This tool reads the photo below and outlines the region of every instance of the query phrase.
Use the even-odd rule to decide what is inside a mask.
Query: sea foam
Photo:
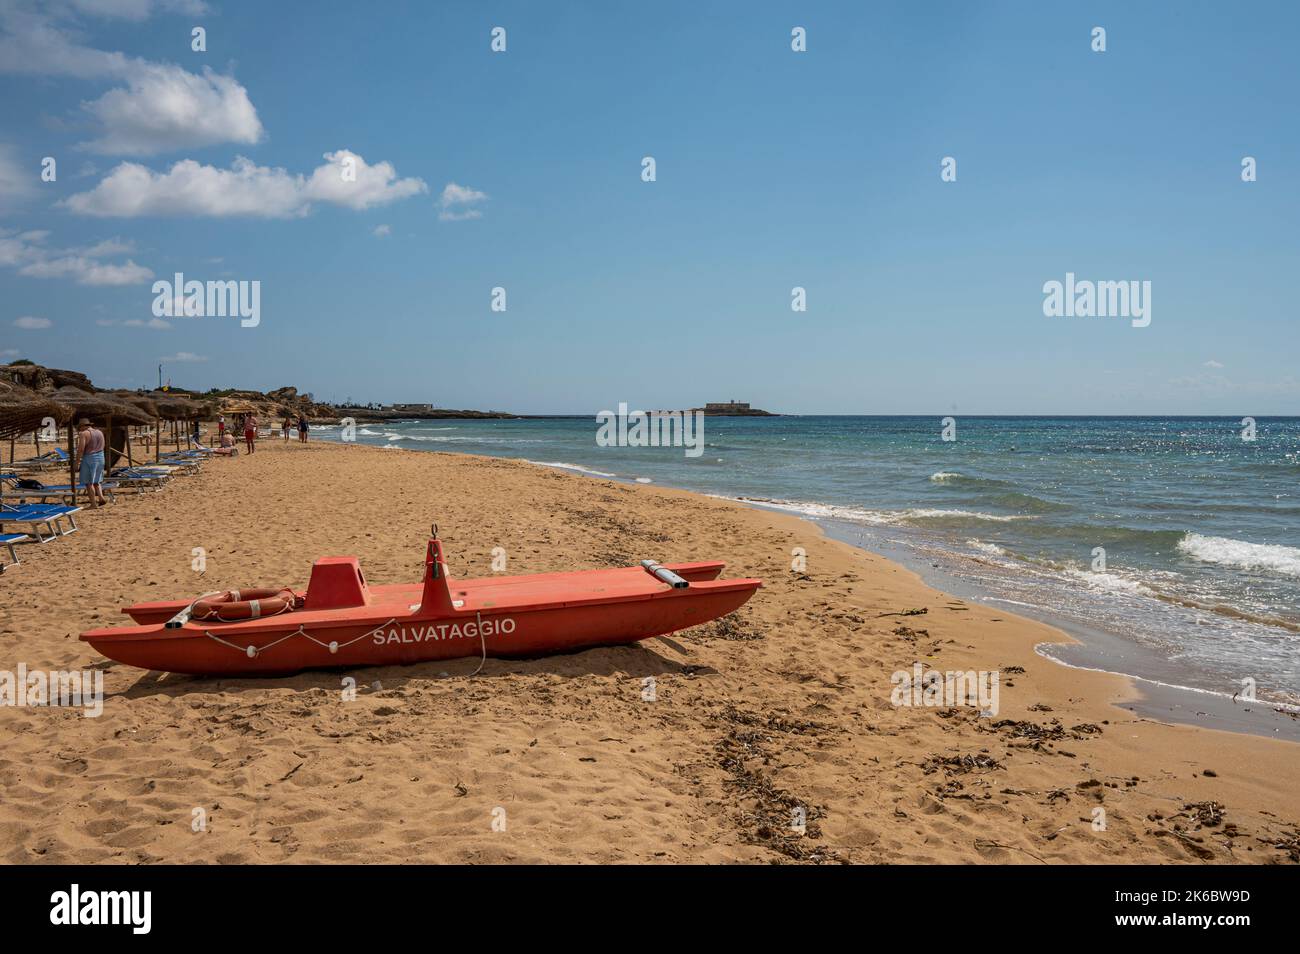
[[[616,474],[607,472],[603,472],[581,466],[582,465],[564,462],[553,462],[529,460],[525,459],[525,462],[540,466],[550,467],[571,470],[592,476],[611,478],[616,476]]]
[[[967,521],[1008,522],[1020,520],[1035,519],[1033,515],[999,515],[982,512],[953,509],[911,508],[896,510],[878,510],[820,503],[748,497],[736,497],[731,499],[815,517],[839,519],[878,525],[895,525],[929,521],[960,520]]]
[[[1205,535],[1189,532],[1176,544],[1179,550],[1203,562],[1249,569],[1270,571],[1288,576],[1300,577],[1300,548],[1278,545],[1253,543],[1229,538]]]

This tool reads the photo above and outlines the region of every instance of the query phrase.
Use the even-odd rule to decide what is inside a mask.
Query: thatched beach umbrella
[[[70,385],[58,389],[50,395],[52,399],[73,409],[75,418],[86,418],[95,423],[103,423],[110,434],[106,450],[112,453],[122,454],[122,450],[111,446],[111,426],[114,421],[120,424],[149,424],[152,420],[143,410],[107,392],[92,393]],[[77,476],[71,461],[73,445],[73,428],[69,428],[69,452],[71,481],[75,497]]]
[[[207,406],[182,395],[155,391],[148,396],[155,402],[163,419],[173,422],[173,435],[179,449],[181,441],[175,422],[203,419],[207,412]]]
[[[160,420],[160,411],[156,402],[146,394],[134,391],[117,390],[112,392],[112,395],[132,405],[147,415],[152,419],[155,440],[159,440],[161,436]],[[128,444],[128,460],[131,461]],[[158,455],[156,451],[155,457],[157,461]]]
[[[159,409],[155,401],[146,394],[136,392],[119,390],[110,392],[113,396],[136,407],[152,418],[159,416]]]
[[[39,455],[39,430],[48,419],[53,419],[56,425],[68,424],[73,412],[71,408],[55,401],[40,393],[13,382],[0,380],[0,440],[7,436],[10,440],[10,463],[14,460],[15,437],[30,430],[36,434],[37,455]]]
[[[161,416],[168,420],[184,420],[188,419],[201,409],[201,405],[182,395],[162,392],[153,392],[148,396],[158,406]]]
[[[0,439],[40,429],[47,418],[53,418],[58,425],[68,423],[74,411],[66,405],[58,402],[45,395],[12,382],[0,380]]]
[[[107,423],[111,419],[116,419],[118,423],[141,424],[149,424],[153,418],[141,409],[108,392],[98,392],[92,393],[69,385],[58,389],[49,395],[50,399],[71,407],[78,418],[85,417],[96,423],[101,422]]]

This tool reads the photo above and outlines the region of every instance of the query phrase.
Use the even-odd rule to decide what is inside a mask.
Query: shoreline
[[[1121,666],[1126,658],[1143,657],[1153,670],[1159,667],[1152,651],[1097,627],[1088,627],[1064,615],[1040,607],[1023,605],[990,594],[977,585],[926,563],[915,555],[901,549],[886,549],[878,554],[912,570],[929,586],[998,609],[990,604],[1006,604],[1006,612],[1041,622],[1059,631],[1066,639],[1047,641],[1034,648],[1038,655],[1063,668],[1104,674],[1128,681],[1131,698],[1115,705],[1125,710],[1186,725],[1300,743],[1300,718],[1283,703],[1262,701],[1240,704],[1226,694],[1167,682],[1105,665],[1110,660]],[[879,552],[848,539],[852,531],[831,527],[832,535],[850,545],[875,553]],[[810,522],[821,525],[820,520],[809,518]]]
[[[940,592],[907,568],[826,534],[816,523],[682,490],[581,476],[508,458],[271,441],[255,455],[211,462],[167,489],[84,514],[82,532],[39,548],[1,586],[40,595],[0,614],[1,667],[101,668],[108,696],[98,720],[55,709],[0,707],[0,726],[13,741],[0,758],[0,857],[11,862],[315,861],[866,862],[1300,862],[1300,764],[1276,740],[1156,721],[1113,707],[1131,692],[1125,677],[1068,669],[1035,654],[1036,645],[1061,638],[1053,627]],[[454,576],[488,576],[494,546],[508,549],[511,574],[630,564],[639,558],[727,560],[726,576],[760,576],[766,585],[734,618],[629,646],[524,660],[474,659],[259,679],[201,679],[150,674],[99,660],[75,634],[114,618],[123,603],[231,586],[302,583],[315,557],[353,552],[376,584],[413,580],[430,519],[439,520]],[[1000,709],[991,719],[968,707],[894,706],[889,675],[919,663],[929,669],[1001,671]],[[190,814],[198,806],[212,819],[206,833],[190,832]],[[339,702],[340,679],[351,675],[359,688],[354,702]],[[202,582],[190,567],[192,546],[209,554]],[[498,806],[511,816],[508,836],[490,828]],[[806,812],[806,832],[789,833],[794,808]],[[806,551],[807,569],[791,572],[793,548]],[[640,697],[647,677],[657,682],[657,702]]]
[[[1161,680],[1162,662],[1150,649],[1115,634],[1043,607],[1017,604],[927,561],[922,554],[897,546],[865,545],[861,528],[842,520],[793,511],[780,503],[714,494],[674,484],[656,483],[652,486],[682,490],[769,513],[788,514],[819,527],[831,537],[906,567],[930,587],[987,605],[1006,604],[1006,611],[1041,622],[1059,631],[1066,639],[1047,642],[1040,656],[1064,668],[1102,673],[1129,681],[1131,698],[1120,707],[1156,719],[1168,719],[1181,724],[1300,743],[1300,710],[1285,703],[1265,700],[1242,703],[1225,693]],[[523,457],[492,457],[501,460],[516,460],[598,480],[612,480],[634,486],[647,485],[642,479],[599,471],[584,465],[538,461]],[[1133,658],[1142,659],[1150,675],[1107,667]],[[482,456],[467,452],[438,450],[442,453]],[[394,447],[398,450],[425,452],[422,448]]]

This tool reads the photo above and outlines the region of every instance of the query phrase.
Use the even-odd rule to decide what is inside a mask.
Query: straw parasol
[[[210,416],[210,409],[207,405],[180,394],[160,391],[155,391],[146,396],[157,406],[161,419],[173,422],[172,433],[178,448],[182,445],[181,430],[189,430],[178,428],[175,422],[204,420]]]
[[[0,439],[15,437],[19,434],[40,429],[47,418],[53,418],[57,425],[66,424],[72,417],[73,409],[45,395],[12,382],[0,380]]]
[[[182,395],[156,392],[152,392],[148,397],[157,405],[161,418],[168,420],[187,420],[202,412],[202,406]]]
[[[111,391],[112,395],[135,407],[151,418],[151,422],[153,429],[151,437],[147,432],[145,437],[146,448],[151,441],[156,441],[155,448],[160,447],[162,430],[160,419],[161,415],[157,403],[149,396],[141,392],[122,390]],[[155,460],[160,459],[160,450],[155,451]]]
[[[160,410],[155,401],[147,395],[138,392],[117,390],[110,392],[113,396],[136,407],[152,419],[160,416]]]
[[[152,417],[136,406],[108,392],[91,393],[71,385],[67,385],[51,393],[50,398],[71,408],[78,419],[85,417],[97,423],[113,420],[119,423],[132,424],[152,424]]]
[[[68,384],[51,393],[51,398],[72,408],[76,419],[87,418],[96,423],[103,423],[109,431],[107,448],[110,466],[116,455],[125,455],[130,462],[129,434],[126,448],[113,447],[111,443],[112,424],[139,425],[150,425],[154,420],[144,410],[108,392],[89,392]],[[75,488],[77,478],[71,464],[73,441],[73,430],[69,427],[69,454],[71,479]]]

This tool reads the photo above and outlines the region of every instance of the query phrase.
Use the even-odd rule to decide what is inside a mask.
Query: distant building
[[[426,403],[403,403],[401,404],[393,404],[389,406],[388,410],[399,412],[405,412],[418,413],[429,412],[433,410],[433,405]]]

